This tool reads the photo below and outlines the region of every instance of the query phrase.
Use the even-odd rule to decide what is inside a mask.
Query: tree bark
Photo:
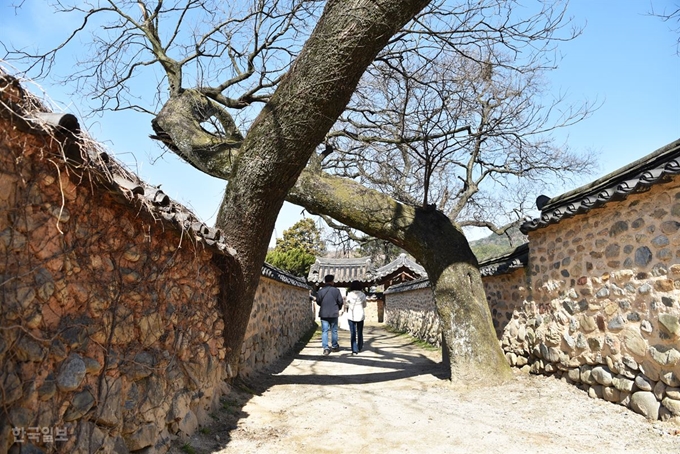
[[[433,209],[425,209],[404,205],[377,191],[369,189],[350,179],[337,177],[318,171],[307,170],[302,174],[288,196],[287,201],[303,206],[312,213],[328,215],[341,222],[375,237],[390,241],[412,254],[426,269],[430,280],[442,329],[444,357],[448,358],[452,381],[461,382],[469,381],[491,383],[497,383],[511,378],[510,369],[496,337],[476,259],[461,229],[450,221],[443,213]]]
[[[317,25],[292,67],[253,124],[232,164],[231,175],[216,224],[225,234],[227,243],[237,251],[236,256],[221,265],[228,266],[230,277],[224,284],[221,294],[221,302],[225,326],[225,341],[228,348],[227,361],[234,374],[237,369],[241,349],[270,236],[283,201],[314,151],[346,106],[364,71],[392,36],[427,4],[430,0],[329,0]]]

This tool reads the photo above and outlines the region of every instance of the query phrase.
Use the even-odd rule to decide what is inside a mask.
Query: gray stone
[[[599,385],[592,385],[588,390],[588,396],[592,398],[603,399],[603,386]]]
[[[640,316],[638,312],[631,312],[626,315],[626,319],[629,321],[634,322],[639,322],[640,320]]]
[[[20,399],[23,395],[22,385],[21,381],[17,375],[10,372],[6,372],[2,377],[0,384],[2,385],[3,395],[3,402],[5,405],[16,401]]]
[[[187,435],[192,435],[197,429],[199,424],[196,416],[193,411],[189,410],[183,419],[179,423],[179,430]]]
[[[38,389],[38,398],[42,401],[46,401],[50,399],[55,395],[57,390],[56,383],[52,374],[49,374],[43,383]]]
[[[680,400],[680,388],[676,387],[667,387],[666,390],[666,395],[671,398],[673,399]]]
[[[610,386],[612,383],[612,375],[609,369],[605,367],[601,366],[597,366],[592,369],[591,374],[592,378],[598,383],[604,386]]]
[[[23,454],[45,454],[45,451],[42,449],[29,442],[25,442],[21,444],[20,453]],[[14,454],[20,451],[16,451],[12,450],[11,449],[10,454]]]
[[[608,401],[611,402],[619,402],[620,398],[620,394],[621,394],[619,390],[613,387],[603,387],[602,393],[603,395],[603,399]]]
[[[33,425],[34,415],[32,411],[24,407],[13,407],[9,412],[9,420],[13,427],[22,427],[26,428]]]
[[[639,332],[635,329],[631,327],[626,327],[621,333],[620,335],[622,346],[628,351],[634,355],[640,357],[644,357],[647,352],[647,343]]]
[[[680,416],[680,400],[672,399],[669,397],[667,397],[662,400],[662,405],[667,409],[668,409],[673,416]]]
[[[101,382],[99,393],[99,401],[97,406],[97,410],[95,414],[97,423],[106,426],[115,426],[121,421],[122,415],[122,395],[121,391],[122,385],[122,379],[118,377],[114,377],[106,376]]]
[[[124,437],[127,448],[131,451],[135,451],[153,445],[159,432],[158,429],[154,423],[150,423],[141,427],[136,431]]]
[[[627,231],[629,227],[627,221],[620,220],[620,221],[615,222],[611,227],[609,231],[609,236],[612,237],[620,235],[622,233]]]
[[[638,368],[638,363],[632,357],[627,355],[623,355],[621,359],[624,365],[629,368],[633,370],[637,370]]]
[[[664,314],[659,314],[658,320],[662,330],[671,336],[680,336],[680,322],[679,317],[671,314],[662,313]]]
[[[585,384],[592,385],[596,384],[596,382],[592,376],[592,367],[587,365],[584,365],[580,367],[580,381]]]
[[[60,390],[65,391],[73,391],[79,387],[86,375],[86,366],[81,356],[77,354],[71,354],[61,365],[57,378],[57,384]]]
[[[68,408],[63,417],[63,421],[73,421],[79,419],[87,413],[93,406],[95,402],[94,396],[87,390],[85,390],[75,394],[72,399],[70,407]]]
[[[576,342],[574,338],[567,333],[564,333],[563,336],[565,343],[568,346],[569,350],[573,350],[576,346]]]
[[[645,375],[649,378],[654,381],[659,381],[661,368],[659,364],[647,358],[646,358],[639,364],[639,370]]]
[[[143,351],[136,355],[131,363],[125,368],[128,376],[131,380],[136,381],[149,376],[153,372],[155,365],[155,359],[149,352]]]
[[[560,350],[554,347],[548,347],[544,344],[542,342],[539,346],[542,358],[551,363],[555,363],[559,362],[560,358]]]
[[[599,352],[602,348],[603,344],[603,340],[597,337],[592,337],[587,339],[588,346],[591,350],[595,352]]]
[[[52,296],[55,290],[55,285],[53,277],[51,273],[47,269],[40,267],[36,272],[34,278],[38,288],[38,298],[45,302]]]
[[[669,410],[665,407],[662,405],[660,408],[659,412],[659,416],[660,420],[665,421],[669,421],[673,416]]]
[[[583,313],[579,320],[579,323],[582,329],[585,333],[589,333],[597,329],[597,324],[594,318],[591,316],[583,315]]]
[[[65,345],[58,339],[54,339],[51,344],[49,353],[52,358],[57,362],[62,361],[67,357],[67,353]]]
[[[40,362],[46,357],[46,349],[36,341],[32,339],[28,336],[24,334],[19,340],[15,346],[14,351],[19,361],[26,362],[28,361],[33,362]]]
[[[650,420],[659,420],[659,411],[660,405],[653,393],[645,391],[639,391],[632,394],[630,404],[630,408],[634,411],[644,416]]]
[[[635,264],[639,267],[646,267],[651,261],[653,256],[651,251],[647,246],[642,246],[635,251]]]
[[[668,245],[670,243],[668,237],[665,235],[658,235],[658,236],[652,239],[651,242],[654,246],[659,247],[664,247]]]
[[[635,377],[635,384],[639,390],[646,391],[652,391],[655,384],[653,381],[641,374],[640,374]]]
[[[657,345],[649,348],[649,352],[653,360],[658,364],[662,366],[667,366],[671,367],[676,365],[676,364],[680,363],[680,353],[677,349],[662,345]]]
[[[123,438],[119,435],[113,437],[108,437],[105,441],[102,450],[106,453],[125,454],[129,454],[130,451],[128,449]]]
[[[189,392],[185,391],[179,391],[174,397],[168,413],[167,412],[166,421],[168,423],[174,421],[178,422],[184,418],[189,411],[189,407],[191,400],[191,396]]]
[[[106,434],[94,424],[88,421],[84,421],[79,424],[76,439],[76,445],[71,452],[75,454],[88,454],[97,452],[104,444],[106,438]]]
[[[609,244],[605,249],[604,254],[606,258],[615,258],[619,256],[620,254],[620,245],[619,245],[615,243],[613,244]]]
[[[644,320],[641,322],[640,329],[644,332],[651,334],[653,330],[653,328],[651,324],[648,320]]]
[[[607,330],[617,332],[624,328],[625,322],[621,315],[617,315],[609,321],[608,325]]]
[[[581,381],[580,378],[580,370],[577,368],[571,368],[573,369],[569,369],[567,373],[567,377],[572,381],[577,383]]]
[[[652,288],[649,284],[645,283],[638,288],[638,293],[642,294],[643,295],[649,294],[652,290]]]
[[[667,267],[663,264],[661,263],[657,263],[652,269],[652,275],[656,277],[663,276],[667,275],[668,273]]]
[[[16,299],[17,303],[21,306],[22,309],[28,309],[33,303],[36,297],[36,293],[34,289],[30,287],[25,287],[17,289]]]
[[[620,391],[625,392],[631,392],[634,385],[634,381],[630,379],[622,377],[612,377],[612,385]]]
[[[617,403],[625,407],[629,407],[631,394],[630,392],[623,391],[619,391],[619,399]]]
[[[599,290],[597,291],[595,296],[598,298],[605,298],[609,296],[610,294],[609,288],[606,285]]]
[[[659,375],[659,379],[669,387],[680,387],[680,378],[674,372],[670,371],[662,371]]]
[[[587,340],[586,336],[583,335],[583,333],[578,333],[576,341],[576,347],[579,349],[583,350],[583,349],[587,348]]]
[[[89,374],[97,374],[102,369],[102,365],[96,360],[92,358],[88,357],[84,357],[83,359],[85,363],[86,368],[86,372]]]
[[[660,224],[660,229],[663,233],[668,234],[672,234],[677,232],[680,228],[680,222],[674,221],[665,221]]]

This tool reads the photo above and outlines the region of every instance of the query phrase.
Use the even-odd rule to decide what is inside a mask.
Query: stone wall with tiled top
[[[508,273],[482,277],[495,328],[510,364],[537,374],[556,375],[580,387],[591,396],[626,406],[651,419],[680,418],[680,177],[675,176],[672,182],[652,186],[648,192],[630,195],[622,201],[613,202],[529,233],[529,263],[526,269],[517,269]],[[431,291],[419,290],[386,293],[386,323],[436,345],[440,340]]]
[[[105,452],[166,452],[172,439],[189,435],[219,407],[219,398],[229,391],[222,333],[226,328],[217,308],[218,283],[224,271],[212,262],[217,252],[149,212],[144,205],[103,189],[88,170],[65,165],[59,141],[47,134],[22,130],[6,112],[0,112],[0,453],[22,448],[33,453],[62,452],[78,453]],[[248,340],[250,347],[266,349],[266,355],[241,358],[248,372],[263,366],[286,350],[313,325],[307,290],[263,277],[257,295]],[[37,427],[46,432],[30,432]]]
[[[530,254],[528,271],[532,292],[519,310],[515,311],[502,336],[502,345],[511,364],[526,367],[535,373],[556,374],[576,384],[593,396],[627,406],[651,419],[679,417],[680,411],[680,176],[671,182],[652,186],[648,192],[630,195],[623,201],[613,202],[574,217],[529,233]]]
[[[514,311],[521,307],[521,303],[528,297],[528,286],[527,282],[526,269],[522,268],[517,268],[511,272],[495,275],[483,276],[483,282],[488,304],[491,311],[493,325],[499,340],[508,323],[512,320]]]
[[[304,334],[314,327],[314,314],[308,289],[289,285],[262,276],[257,290],[251,316],[242,347],[239,373],[242,377],[246,377],[267,367],[287,352],[291,350]]]
[[[384,323],[402,332],[406,332],[415,337],[437,346],[441,346],[441,332],[438,315],[436,311],[432,289],[428,286],[424,288],[417,288],[412,290],[388,292],[385,293],[385,316]]]

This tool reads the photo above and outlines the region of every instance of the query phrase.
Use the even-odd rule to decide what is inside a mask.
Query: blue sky
[[[658,11],[678,9],[680,0],[571,0],[568,13],[577,25],[586,25],[582,36],[573,41],[560,44],[559,51],[562,57],[558,70],[548,73],[547,78],[555,93],[566,93],[568,99],[575,103],[584,100],[603,102],[601,108],[585,121],[555,134],[559,141],[565,141],[575,150],[591,150],[599,155],[601,164],[597,174],[566,186],[556,185],[554,196],[606,174],[642,157],[680,137],[680,59],[677,42],[680,32],[672,30],[672,25],[648,14],[652,6]],[[84,125],[92,136],[106,145],[116,157],[138,173],[147,182],[158,185],[174,199],[190,208],[205,222],[212,224],[225,186],[224,182],[202,174],[170,153],[165,152],[150,139],[150,117],[131,113],[112,113],[86,121]],[[55,44],[74,25],[64,16],[54,17],[42,1],[27,1],[17,16],[13,7],[14,0],[0,0],[0,41],[26,44]],[[76,98],[64,95],[69,91],[49,81],[41,81],[40,86],[61,109],[83,118],[83,104]],[[301,218],[302,208],[287,203],[279,216],[273,239]],[[60,69],[69,68],[66,60]],[[472,239],[480,235],[473,232]]]

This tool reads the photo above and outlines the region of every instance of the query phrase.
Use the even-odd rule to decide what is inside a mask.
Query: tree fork
[[[227,298],[229,335],[225,334],[228,365],[237,371],[241,348],[271,233],[284,200],[318,145],[345,108],[365,70],[392,36],[427,4],[430,0],[330,0],[309,39],[291,68],[251,127],[232,166],[231,174],[216,224],[225,234],[225,241],[238,251],[234,273],[225,283],[223,291]]]
[[[319,171],[305,171],[289,194],[287,201],[303,206],[312,213],[322,213],[372,236],[390,241],[409,252],[424,266],[429,276],[442,329],[444,358],[449,361],[451,378],[456,381],[498,383],[511,378],[510,368],[497,340],[476,259],[461,229],[442,213],[436,210],[419,208],[401,204],[385,194],[367,188],[352,180],[333,176]]]

